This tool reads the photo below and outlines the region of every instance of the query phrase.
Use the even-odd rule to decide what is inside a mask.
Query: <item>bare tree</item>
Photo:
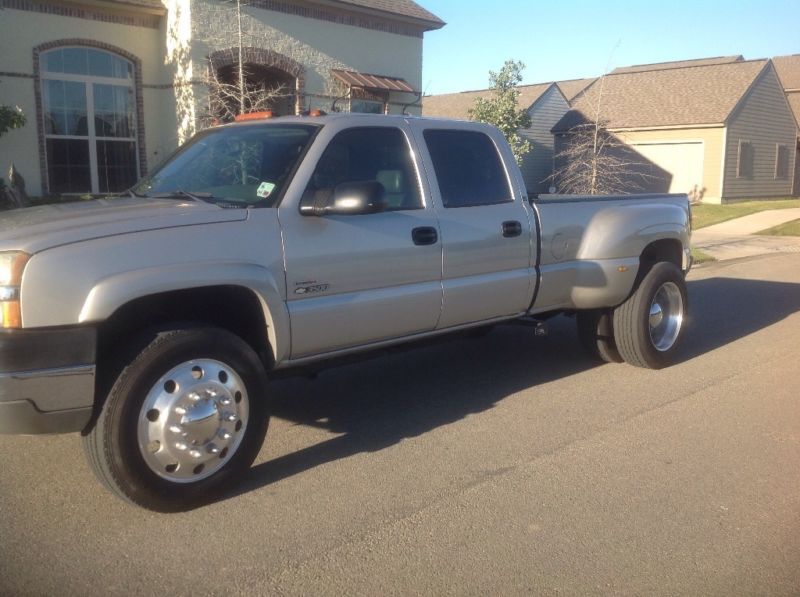
[[[596,98],[586,97],[584,103],[593,114],[575,111],[576,121],[562,136],[563,147],[554,157],[554,172],[550,177],[559,192],[571,194],[623,194],[646,190],[648,184],[664,179],[659,175],[653,173],[653,165],[648,163],[631,147],[608,130],[608,120],[603,117],[605,83],[614,52],[621,42],[617,42],[609,56],[605,72],[588,92],[596,92]]]
[[[236,78],[230,82],[222,79],[218,71],[209,63],[203,83],[208,87],[208,112],[207,119],[211,121],[230,122],[238,115],[253,112],[269,110],[273,107],[276,101],[283,99],[286,95],[287,91],[284,85],[267,86],[265,82],[252,79],[246,64],[242,64],[240,58],[240,63],[236,65]]]
[[[237,58],[232,70],[232,76],[223,76],[209,60],[206,66],[205,75],[202,79],[208,90],[208,112],[203,119],[207,123],[232,121],[236,116],[250,112],[263,111],[274,108],[276,102],[283,100],[289,92],[285,84],[268,85],[263,78],[259,80],[258,76],[245,61],[244,52],[248,38],[257,37],[243,25],[243,7],[247,5],[246,0],[225,0],[223,4],[232,6],[234,15],[230,15],[230,9],[222,8],[215,20],[219,23],[233,23],[234,27],[230,29],[226,28],[218,37],[226,40],[232,37],[236,39]]]
[[[551,178],[559,192],[571,194],[609,194],[630,193],[645,190],[648,184],[661,178],[651,172],[651,167],[631,147],[609,132],[605,120],[595,119],[572,126],[563,136],[561,150],[555,155],[556,169]]]

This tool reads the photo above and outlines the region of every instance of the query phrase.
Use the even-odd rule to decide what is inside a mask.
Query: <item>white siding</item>
[[[569,105],[555,85],[552,85],[534,104],[528,111],[533,123],[529,129],[521,129],[520,133],[531,143],[532,149],[523,159],[521,168],[528,192],[533,194],[546,193],[552,182],[546,179],[552,174],[554,147],[554,137],[550,131],[555,124],[569,109]]]

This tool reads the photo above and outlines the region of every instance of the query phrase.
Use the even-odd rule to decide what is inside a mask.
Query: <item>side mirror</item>
[[[378,181],[358,181],[338,184],[334,189],[322,202],[301,202],[301,214],[318,216],[331,215],[362,215],[382,212],[388,207],[385,198],[385,187]]]

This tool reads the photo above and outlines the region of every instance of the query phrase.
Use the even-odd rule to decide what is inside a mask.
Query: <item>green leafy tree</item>
[[[528,127],[532,124],[526,109],[521,109],[518,104],[519,92],[517,87],[522,80],[521,71],[526,67],[521,61],[507,60],[498,72],[489,71],[490,88],[493,94],[488,98],[476,98],[473,108],[469,110],[469,115],[472,120],[488,123],[497,127],[503,134],[509,143],[517,163],[521,163],[523,156],[531,150],[531,144],[519,134],[519,129]]]
[[[6,133],[10,130],[20,128],[25,125],[26,119],[20,107],[12,107],[5,105],[0,105],[0,136]]]

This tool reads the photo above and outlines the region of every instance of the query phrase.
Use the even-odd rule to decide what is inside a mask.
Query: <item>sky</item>
[[[523,84],[596,76],[619,66],[742,54],[746,60],[800,53],[800,0],[652,0],[628,1],[606,0],[543,1],[538,0],[415,0],[447,23],[442,29],[425,33],[422,86],[426,95],[487,88],[489,70],[498,70],[508,58],[524,62]]]

